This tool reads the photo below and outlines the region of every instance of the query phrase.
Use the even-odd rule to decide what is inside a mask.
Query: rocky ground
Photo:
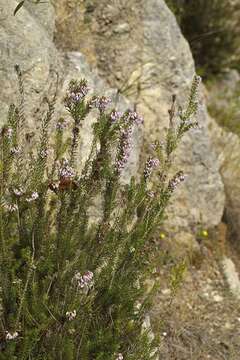
[[[232,245],[225,244],[225,255],[223,255],[223,245],[219,239],[220,234],[217,232],[218,239],[209,235],[200,246],[198,255],[193,258],[193,262],[183,276],[183,279],[176,292],[175,296],[172,296],[169,275],[171,272],[169,268],[173,266],[172,261],[160,267],[158,274],[162,285],[161,291],[157,297],[153,314],[153,326],[160,334],[161,338],[159,359],[164,360],[205,360],[209,359],[214,360],[240,360],[240,305],[239,298],[230,291],[231,283],[231,279],[227,279],[222,264],[222,260],[228,256],[237,268],[232,270],[237,272],[231,275],[238,277],[239,269],[239,257]]]

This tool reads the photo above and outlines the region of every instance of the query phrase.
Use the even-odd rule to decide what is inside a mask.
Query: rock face
[[[64,71],[62,75],[63,80],[62,84],[61,93],[63,97],[71,79],[87,78],[90,89],[91,89],[90,93],[104,95],[112,99],[113,106],[115,104],[120,111],[124,111],[129,108],[132,108],[132,104],[123,96],[118,94],[117,89],[110,88],[103,79],[99,78],[97,71],[91,69],[85,60],[84,56],[79,52],[68,52],[61,55],[64,67]],[[128,166],[123,171],[122,181],[127,183],[131,175],[136,173],[138,168],[140,148],[141,147],[142,137],[141,131],[134,130],[133,137],[133,145],[132,143],[133,150],[129,158]],[[81,131],[81,136],[79,164],[80,168],[84,163],[90,150],[92,129],[91,127],[95,118],[90,115],[83,124]],[[68,115],[62,104],[57,107],[59,115],[67,117]]]
[[[220,171],[224,185],[225,189],[226,200],[225,211],[225,219],[229,226],[231,233],[231,237],[239,243],[240,239],[240,235],[239,231],[240,227],[240,181],[239,183],[240,175],[240,140],[238,136],[219,127],[212,118],[210,126],[210,131],[213,145],[216,152],[218,156],[218,160],[220,164]]]
[[[23,69],[26,87],[26,105],[32,127],[36,126],[31,115],[38,106],[39,102],[49,91],[49,86],[56,84],[56,73],[59,74],[60,94],[65,88],[70,77],[87,77],[96,91],[109,92],[115,97],[116,91],[109,88],[117,88],[119,93],[129,100],[145,118],[143,137],[143,151],[149,151],[149,145],[155,139],[163,139],[168,120],[168,110],[172,93],[176,94],[181,105],[186,98],[194,73],[194,66],[189,46],[182,36],[174,17],[165,4],[163,0],[129,1],[124,0],[111,2],[104,0],[73,1],[60,0],[55,4],[57,25],[55,40],[57,47],[66,52],[60,54],[53,42],[54,10],[49,4],[42,4],[35,8],[33,6],[23,7],[16,17],[11,16],[18,1],[11,0],[7,2],[0,0],[1,22],[0,40],[1,58],[1,79],[3,91],[0,96],[1,108],[1,120],[6,115],[7,107],[16,98],[16,77],[12,68],[17,62]],[[200,223],[204,226],[214,226],[220,222],[224,206],[224,195],[223,186],[219,172],[219,163],[211,144],[208,128],[208,116],[202,100],[199,116],[200,129],[190,132],[184,139],[177,155],[177,169],[183,169],[188,176],[185,185],[177,190],[173,205],[169,206],[168,226],[173,232],[194,233],[196,225]],[[142,142],[141,134],[136,134],[134,150],[132,155],[130,172],[135,172]],[[89,141],[89,124],[83,131],[84,137],[83,150]],[[120,96],[120,107],[126,108],[130,104]],[[87,64],[79,51],[85,55]],[[99,79],[97,72],[101,75],[103,80]],[[126,172],[126,181],[130,173]],[[96,68],[92,72],[90,66]]]
[[[26,110],[30,114],[46,93],[51,83],[56,80],[56,69],[61,70],[61,63],[52,42],[52,36],[49,32],[53,27],[54,20],[53,13],[53,9],[49,4],[48,14],[52,16],[43,16],[46,9],[40,7],[37,15],[23,7],[14,18],[13,12],[19,1],[12,0],[8,1],[0,0],[0,15],[1,19],[0,26],[0,42],[1,64],[0,74],[1,82],[1,87],[5,91],[1,91],[0,102],[0,108],[1,122],[3,122],[9,103],[16,101],[17,87],[16,75],[14,72],[14,65],[19,64],[23,72],[26,88]],[[41,23],[44,17],[44,27]]]
[[[71,36],[74,36],[73,42],[75,47],[78,40],[80,50],[84,52],[90,63],[98,67],[100,73],[108,82],[111,86],[116,87],[131,100],[145,117],[144,140],[144,150],[148,150],[150,143],[155,139],[163,139],[168,120],[168,110],[172,93],[176,94],[181,105],[186,98],[194,73],[194,65],[189,47],[179,29],[174,17],[165,4],[163,0],[133,1],[117,1],[111,4],[106,0],[100,2],[93,0],[81,5],[82,9],[81,22],[64,35],[67,24],[61,21],[65,5],[66,13],[69,15],[68,2],[61,0],[59,5],[56,5],[57,15],[57,30],[56,37],[58,44],[63,43],[63,47],[72,46]],[[183,169],[188,175],[186,183],[177,191],[173,205],[169,207],[168,226],[173,230],[187,232],[194,230],[196,224],[200,223],[204,226],[213,226],[219,223],[223,213],[224,203],[224,193],[223,186],[219,172],[219,163],[212,147],[208,129],[208,117],[205,106],[202,100],[199,116],[200,129],[189,133],[184,139],[177,155],[177,167]],[[76,27],[82,28],[84,24],[85,28],[84,34],[78,31]],[[87,50],[84,44],[89,37],[90,46]],[[76,16],[72,10],[71,21]]]
[[[216,117],[225,128],[221,128],[212,118],[211,120],[209,128],[212,143],[217,154],[220,165],[220,171],[224,185],[226,198],[224,221],[228,222],[229,236],[239,244],[240,238],[239,227],[240,229],[240,185],[239,181],[240,177],[240,155],[239,120],[240,116],[239,101],[240,74],[235,70],[231,70],[225,74],[222,78],[211,85],[210,90],[207,94],[207,99],[213,112],[213,116],[216,115]]]
[[[26,92],[25,97],[25,109],[28,120],[28,125],[31,130],[38,128],[38,114],[41,103],[44,97],[55,90],[58,76],[59,88],[59,102],[57,105],[57,116],[69,116],[60,102],[71,79],[75,79],[86,78],[95,93],[104,94],[111,97],[114,101],[117,99],[119,109],[123,111],[132,105],[122,96],[117,94],[116,90],[112,89],[98,76],[97,71],[92,71],[81,53],[76,52],[60,53],[56,48],[53,42],[55,23],[55,15],[54,8],[49,4],[39,4],[39,6],[29,3],[20,10],[14,18],[13,12],[17,5],[18,1],[12,0],[7,2],[0,0],[0,13],[3,20],[0,25],[1,29],[0,34],[1,68],[0,72],[2,87],[5,91],[0,94],[0,105],[1,125],[6,119],[7,113],[9,105],[17,100],[16,97],[18,93],[17,77],[14,71],[14,67],[17,63],[22,70]],[[89,121],[84,123],[82,130],[82,155],[79,167],[87,157],[91,142],[91,126],[93,119],[89,119]],[[129,172],[136,172],[141,134],[135,134],[134,139],[134,148],[128,168],[125,172],[125,178],[129,178]]]

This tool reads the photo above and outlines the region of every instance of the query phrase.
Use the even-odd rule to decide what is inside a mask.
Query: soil
[[[160,334],[159,360],[240,360],[240,300],[233,296],[230,291],[226,280],[222,271],[221,262],[222,257],[226,256],[232,259],[239,272],[239,256],[236,252],[236,249],[229,243],[223,244],[221,240],[221,233],[217,232],[218,240],[211,235],[201,243],[201,253],[198,258],[202,260],[189,265],[183,276],[181,283],[175,291],[174,296],[170,285],[169,274],[171,271],[170,267],[176,266],[172,260],[161,266],[158,276],[162,285],[159,293],[156,299],[154,308],[151,315],[153,331]]]

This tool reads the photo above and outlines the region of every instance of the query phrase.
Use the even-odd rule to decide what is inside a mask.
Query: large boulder
[[[218,161],[220,164],[220,171],[224,185],[226,198],[225,211],[225,220],[229,226],[229,234],[233,240],[235,240],[239,247],[240,236],[239,230],[240,228],[240,180],[240,140],[239,136],[223,129],[212,119],[209,127],[213,145],[218,157]]]
[[[186,99],[194,73],[194,65],[189,47],[179,29],[174,17],[162,0],[119,2],[110,3],[106,0],[99,1],[93,0],[85,2],[60,0],[56,2],[57,30],[54,37],[59,48],[62,46],[65,53],[60,54],[53,42],[54,11],[50,4],[29,5],[22,8],[14,18],[13,12],[18,2],[14,0],[5,1],[0,0],[1,20],[0,40],[1,58],[1,81],[3,90],[0,95],[1,115],[1,123],[5,119],[9,104],[15,100],[17,92],[17,81],[13,69],[15,64],[19,64],[23,70],[26,93],[25,105],[31,129],[36,127],[36,113],[42,100],[56,85],[56,79],[58,73],[60,94],[62,95],[71,77],[79,78],[86,77],[96,92],[102,93],[107,91],[120,102],[119,106],[125,108],[129,105],[123,95],[145,116],[143,153],[149,150],[149,146],[154,139],[163,139],[168,122],[168,111],[172,92],[176,94],[181,105]],[[173,204],[169,207],[168,226],[173,232],[194,233],[196,225],[213,226],[219,223],[222,216],[224,205],[224,193],[219,170],[219,163],[211,146],[208,130],[208,117],[203,100],[198,114],[200,127],[197,131],[191,131],[184,139],[177,155],[176,167],[184,170],[188,175],[185,185],[178,189]],[[130,170],[125,173],[125,180],[136,170],[142,141],[141,135],[136,135],[132,154]],[[90,121],[83,130],[82,161],[87,153],[87,145],[91,140]],[[66,52],[66,50],[77,50],[84,52],[88,65],[79,52]],[[58,115],[66,115],[60,106]],[[67,26],[70,17],[72,27]],[[104,80],[98,78],[99,72]],[[117,92],[109,88],[118,88]],[[94,67],[94,72],[88,64]],[[87,43],[92,45],[87,47]]]
[[[56,108],[56,115],[67,117],[69,116],[62,103],[65,92],[71,79],[77,79],[86,78],[93,92],[103,95],[104,94],[111,97],[113,101],[117,100],[118,106],[121,110],[125,110],[132,105],[122,96],[118,94],[116,89],[112,89],[98,76],[97,71],[91,69],[81,53],[75,52],[62,53],[57,50],[53,42],[55,23],[55,12],[53,7],[48,3],[32,4],[28,1],[19,11],[14,17],[13,14],[18,2],[14,0],[10,0],[7,2],[0,0],[0,12],[2,20],[0,24],[0,42],[1,62],[0,77],[3,90],[0,95],[0,124],[5,123],[9,105],[17,102],[18,90],[18,85],[16,73],[14,71],[14,67],[17,63],[22,69],[25,92],[25,109],[29,130],[34,130],[39,126],[41,117],[41,105],[45,96],[50,96],[54,93],[58,82],[58,90],[59,96]],[[84,124],[82,128],[82,140],[79,161],[79,166],[81,166],[86,158],[90,149],[91,141],[91,125],[94,119],[90,118]],[[124,175],[124,179],[128,179],[130,173],[136,172],[138,160],[139,148],[141,134],[135,132],[134,141],[134,150],[131,157],[129,166]]]
[[[240,155],[240,113],[239,102],[240,74],[235,70],[230,70],[224,74],[221,78],[213,82],[206,93],[206,97],[212,116],[216,118],[210,120],[209,129],[212,143],[220,164],[220,171],[224,185],[226,200],[224,217],[224,221],[228,223],[228,235],[239,244],[240,238],[239,227],[240,229]]]
[[[47,93],[51,84],[56,83],[56,72],[61,72],[61,62],[52,41],[53,31],[54,12],[50,4],[41,5],[36,11],[31,8],[24,7],[20,9],[16,16],[13,16],[13,12],[19,2],[15,0],[4,1],[0,0],[0,15],[1,19],[0,26],[0,48],[1,60],[0,77],[1,81],[0,110],[1,124],[5,121],[6,114],[9,104],[16,101],[16,97],[18,93],[17,77],[14,71],[14,67],[17,63],[23,71],[26,93],[25,105],[27,114],[31,114]]]
[[[123,96],[118,94],[118,90],[108,86],[105,80],[99,77],[98,72],[90,67],[81,52],[67,52],[62,54],[62,60],[64,67],[62,75],[63,80],[58,103],[56,107],[59,116],[69,117],[68,112],[63,108],[62,99],[66,92],[69,82],[73,79],[78,79],[83,78],[87,79],[90,90],[90,94],[104,95],[108,97],[112,100],[112,107],[116,106],[119,111],[125,111],[126,109],[133,108],[132,104]],[[127,166],[123,172],[122,180],[124,183],[129,182],[131,175],[137,172],[139,161],[139,156],[142,139],[142,133],[140,129],[135,128],[133,134],[133,140],[132,149]],[[97,111],[95,115],[91,112],[87,119],[83,123],[81,129],[81,133],[79,157],[79,167],[81,168],[87,158],[90,148],[92,136],[92,125],[97,117]]]
[[[195,71],[192,56],[188,45],[181,33],[173,15],[162,0],[153,0],[143,1],[135,0],[110,3],[106,0],[81,2],[81,7],[75,1],[71,1],[72,8],[70,12],[68,1],[62,0],[56,4],[57,18],[57,31],[55,36],[58,46],[71,49],[76,47],[85,54],[89,62],[98,68],[100,73],[112,87],[116,87],[131,100],[145,117],[144,138],[144,150],[148,150],[150,143],[155,139],[163,139],[165,130],[168,123],[168,111],[172,92],[177,95],[179,103],[186,101],[191,82]],[[208,116],[204,102],[201,98],[201,104],[198,117],[200,128],[196,131],[191,131],[184,139],[177,155],[177,167],[183,169],[188,175],[185,185],[178,189],[173,204],[169,208],[168,227],[177,231],[194,232],[197,224],[210,227],[219,223],[223,213],[225,197],[223,185],[219,171],[219,163],[210,141],[208,126]],[[76,14],[81,8],[81,16],[76,23]],[[91,46],[85,47],[88,39]],[[74,24],[67,31],[69,23]]]

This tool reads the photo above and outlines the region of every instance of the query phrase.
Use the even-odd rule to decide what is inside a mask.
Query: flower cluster
[[[12,147],[10,151],[12,153],[10,154],[14,156],[15,155],[19,155],[20,151],[20,148],[15,146],[16,147]]]
[[[59,170],[59,176],[61,180],[67,179],[71,179],[75,176],[75,172],[73,168],[69,165],[69,163],[67,159],[63,159],[61,168]]]
[[[12,190],[14,195],[18,197],[22,196],[24,193],[23,189],[20,187],[18,188],[13,188],[13,190]]]
[[[3,205],[6,210],[12,213],[13,212],[17,211],[18,209],[18,208],[17,204],[10,204],[4,203],[4,205]]]
[[[6,334],[6,340],[12,340],[16,339],[19,335],[17,331],[16,331],[12,333],[11,333],[7,331]]]
[[[115,110],[113,110],[110,115],[111,122],[113,123],[119,120],[122,116],[123,115],[122,112],[119,112]]]
[[[93,285],[94,280],[93,279],[93,273],[91,271],[87,271],[82,275],[78,272],[74,275],[73,280],[77,285],[78,288],[81,289],[88,289],[92,287]]]
[[[133,129],[134,125],[138,126],[142,124],[143,122],[143,118],[135,112],[131,111],[129,111],[124,114],[124,125],[121,129],[120,141],[119,142],[117,156],[115,167],[117,174],[119,174],[126,164],[128,160],[130,154]]]
[[[74,311],[70,311],[66,312],[66,316],[69,321],[71,321],[75,319],[77,314],[76,310],[72,310]]]
[[[49,152],[47,149],[44,149],[40,151],[40,157],[43,159],[45,159],[47,156]]]
[[[168,189],[171,193],[172,192],[175,190],[179,183],[183,182],[185,180],[185,176],[182,171],[180,171],[169,181],[168,185]]]
[[[10,128],[6,128],[6,132],[5,133],[8,139],[11,139],[13,134],[13,129],[9,127]]]
[[[143,121],[143,117],[136,112],[132,111],[129,111],[128,116],[128,120],[129,120],[136,124],[137,125],[142,125],[144,120]]]
[[[68,92],[65,98],[65,106],[69,109],[71,110],[74,106],[78,105],[81,101],[87,94],[89,90],[88,86],[87,85],[87,81],[83,79],[83,80],[78,81],[80,82],[73,80],[71,81],[69,87]]]
[[[61,118],[61,120],[60,118],[56,125],[56,129],[60,131],[63,131],[67,126],[67,121],[65,119]]]
[[[89,101],[88,106],[90,108],[95,108],[99,110],[100,112],[104,112],[109,104],[111,103],[111,99],[107,97],[103,96],[101,97],[95,96]]]
[[[122,354],[123,353],[118,353],[120,354],[117,354],[116,360],[123,360],[124,358]]]
[[[39,196],[37,192],[32,192],[31,196],[27,198],[26,199],[27,202],[31,202],[36,200],[40,197]]]
[[[150,191],[146,194],[150,197],[148,198],[154,198],[156,194],[155,193],[154,191]]]
[[[146,180],[150,177],[153,170],[158,167],[160,163],[158,158],[149,158],[146,163],[145,165],[144,174],[144,179]]]
[[[115,163],[115,167],[117,174],[119,174],[126,164],[128,160],[130,154],[131,146],[132,128],[130,125],[122,130],[120,141],[118,147],[118,151],[117,158]]]

